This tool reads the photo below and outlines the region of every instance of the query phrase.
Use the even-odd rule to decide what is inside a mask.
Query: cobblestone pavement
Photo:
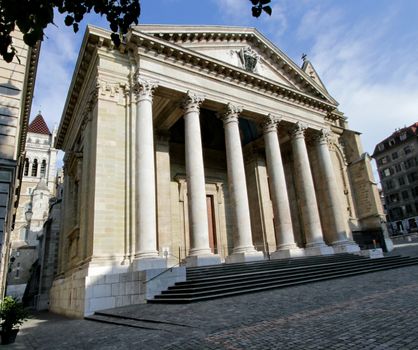
[[[269,291],[184,305],[164,305],[154,304],[133,306],[111,310],[113,313],[131,317],[172,322],[178,325],[165,325],[160,331],[107,324],[84,320],[74,320],[47,313],[40,313],[23,326],[14,345],[2,347],[13,349],[177,349],[224,349],[228,350],[251,349],[364,349],[418,349],[418,265],[403,268]],[[413,243],[408,245],[397,245],[394,253],[405,253],[418,256],[418,245]]]

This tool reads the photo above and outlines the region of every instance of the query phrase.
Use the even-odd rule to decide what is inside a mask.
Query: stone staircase
[[[179,282],[162,293],[147,301],[149,303],[187,303],[261,291],[270,289],[281,288],[307,283],[368,273],[418,264],[418,258],[396,256],[371,259],[356,255],[348,254],[338,254],[329,256],[321,256],[241,263],[216,265],[210,266],[187,268],[187,281]]]

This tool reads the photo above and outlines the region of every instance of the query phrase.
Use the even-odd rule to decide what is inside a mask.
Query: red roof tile
[[[50,135],[51,134],[49,129],[44,119],[41,114],[38,114],[35,118],[30,124],[28,128],[28,132]]]

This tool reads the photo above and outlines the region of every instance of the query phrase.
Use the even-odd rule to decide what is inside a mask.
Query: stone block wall
[[[70,277],[55,280],[50,293],[50,311],[66,315],[72,317],[83,317],[93,314],[95,311],[143,303],[148,299],[152,298],[157,294],[178,282],[186,281],[186,271],[185,267],[178,267],[167,270],[165,269],[156,269],[103,275],[85,276],[82,271],[78,271]]]

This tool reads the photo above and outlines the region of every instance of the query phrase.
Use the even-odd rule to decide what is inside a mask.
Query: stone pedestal
[[[294,248],[292,249],[288,249],[278,250],[270,254],[270,258],[273,259],[282,259],[299,257],[303,257],[307,254],[305,254],[305,250],[300,248]]]
[[[242,252],[244,253],[234,253],[230,255],[225,258],[225,263],[235,263],[248,262],[255,261],[264,260],[264,256],[263,252],[260,252],[256,251],[254,252],[248,253]]]
[[[208,255],[190,256],[186,257],[186,266],[189,267],[205,266],[210,265],[216,265],[221,263],[221,259],[220,259],[219,255],[217,255],[211,254],[213,255]]]
[[[305,255],[308,256],[327,255],[333,255],[335,252],[333,248],[326,245],[320,245],[316,246],[310,247],[305,248]]]
[[[163,269],[167,268],[167,263],[166,259],[162,258],[144,258],[140,259],[137,259],[133,261],[132,266],[133,271],[141,271],[155,269]]]
[[[359,252],[359,256],[360,255],[367,257],[371,259],[380,258],[384,258],[383,251],[381,248],[377,248],[375,249],[362,250]]]
[[[344,242],[339,242],[332,244],[332,246],[334,250],[335,253],[356,253],[360,252],[360,247],[354,242],[346,241],[342,241]]]

